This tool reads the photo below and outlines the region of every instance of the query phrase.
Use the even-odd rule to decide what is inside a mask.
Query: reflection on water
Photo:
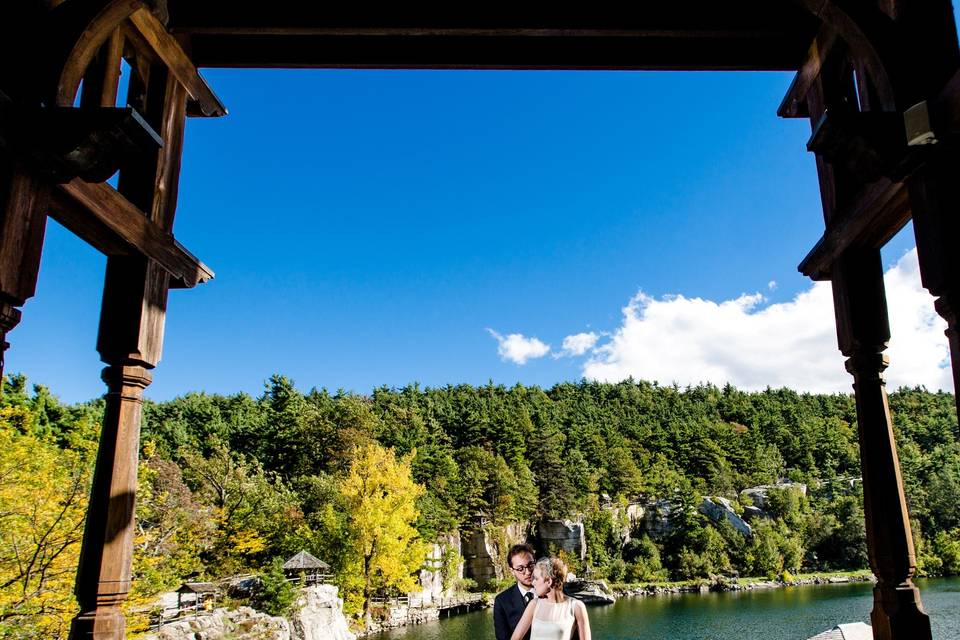
[[[761,640],[804,640],[841,622],[868,621],[872,602],[872,584],[852,584],[798,587],[719,594],[681,594],[653,597],[620,599],[614,606],[589,608],[594,640],[712,640],[716,639]],[[488,640],[494,638],[491,609],[381,634],[376,640]],[[960,640],[960,578],[918,580],[925,608],[930,615],[935,640]]]

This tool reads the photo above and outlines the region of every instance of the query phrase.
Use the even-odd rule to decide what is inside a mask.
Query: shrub
[[[283,560],[278,557],[273,559],[267,570],[260,574],[261,585],[256,594],[255,601],[259,609],[273,616],[281,616],[286,614],[292,606],[297,596],[297,590],[293,583],[288,581],[283,571]]]

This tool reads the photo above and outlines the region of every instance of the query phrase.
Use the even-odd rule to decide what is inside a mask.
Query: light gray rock
[[[586,558],[586,550],[585,529],[582,521],[565,520],[543,520],[538,525],[538,536],[544,548],[562,550],[566,553],[582,561]]]
[[[641,522],[641,530],[647,534],[651,539],[657,540],[665,537],[672,533],[673,529],[671,518],[674,506],[670,500],[663,499],[645,505],[643,516]]]
[[[464,559],[464,576],[475,580],[479,586],[484,586],[495,580],[502,580],[505,576],[506,553],[511,545],[527,541],[527,523],[512,523],[502,528],[498,533],[503,535],[494,535],[494,525],[484,522],[477,522],[471,529],[461,532],[461,553]],[[503,543],[502,549],[499,540]]]
[[[741,495],[745,494],[749,496],[754,505],[762,510],[766,508],[766,503],[768,492],[772,489],[795,489],[805,496],[807,495],[808,488],[806,484],[784,481],[769,485],[762,485],[745,489],[741,491]]]
[[[163,625],[156,634],[146,637],[157,640],[195,640],[199,638],[206,640],[260,640],[264,639],[277,640],[291,640],[290,625],[286,619],[279,617],[273,617],[248,607],[240,607],[235,610],[217,609],[210,613],[188,618]]]
[[[752,536],[752,527],[732,509],[731,503],[728,499],[720,497],[712,498],[708,496],[703,496],[703,501],[698,510],[716,522],[726,520],[741,534],[748,537]]]
[[[455,579],[462,579],[464,575],[464,564],[461,546],[461,539],[458,531],[451,534],[446,534],[440,537],[436,543],[432,545],[428,553],[424,566],[419,575],[419,582],[423,591],[409,594],[412,606],[431,606],[442,598],[452,596],[454,584],[443,584],[443,560],[446,553],[452,551],[457,554],[457,566],[452,574]]]
[[[337,586],[324,584],[311,586],[301,590],[295,605],[295,613],[290,616],[290,628],[292,640],[355,640],[356,636],[349,630],[348,623],[343,613],[343,601],[339,598]]]
[[[642,521],[644,516],[645,510],[643,505],[639,503],[630,503],[624,507],[607,502],[601,507],[610,511],[616,529],[615,533],[619,537],[621,545],[625,545],[632,539],[634,532],[639,531],[642,527]]]

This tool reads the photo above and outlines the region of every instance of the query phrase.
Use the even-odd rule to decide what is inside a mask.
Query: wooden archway
[[[214,0],[28,0],[0,8],[0,344],[19,321],[21,308],[34,292],[47,214],[109,256],[97,349],[106,365],[107,407],[77,583],[81,612],[74,621],[71,637],[122,638],[125,624],[120,608],[129,588],[141,396],[160,357],[168,289],[192,287],[213,277],[211,271],[176,242],[172,234],[185,117],[225,115],[225,109],[197,72],[197,66],[442,68],[721,69],[788,69],[798,72],[778,112],[783,117],[808,118],[813,132],[807,148],[816,154],[825,221],[825,234],[799,267],[808,277],[832,282],[839,342],[856,391],[870,561],[878,580],[872,617],[876,638],[930,638],[929,624],[912,581],[916,563],[883,379],[889,333],[879,248],[912,217],[924,281],[948,325],[955,384],[960,388],[960,253],[957,249],[960,161],[953,138],[960,125],[960,54],[949,0],[745,0],[733,4],[694,0],[644,8],[643,14],[595,9],[528,15],[491,9],[475,15],[388,9],[375,14],[286,0],[256,5]],[[121,58],[132,64],[128,107],[115,107]],[[118,189],[103,183],[119,167]]]

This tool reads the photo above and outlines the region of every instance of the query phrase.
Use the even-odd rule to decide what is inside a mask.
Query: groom
[[[534,561],[534,550],[529,544],[518,544],[511,547],[507,556],[508,563],[517,583],[496,596],[494,604],[494,626],[497,640],[509,640],[519,621],[527,605],[535,596],[532,585]],[[529,631],[524,638],[528,640],[530,635]]]

